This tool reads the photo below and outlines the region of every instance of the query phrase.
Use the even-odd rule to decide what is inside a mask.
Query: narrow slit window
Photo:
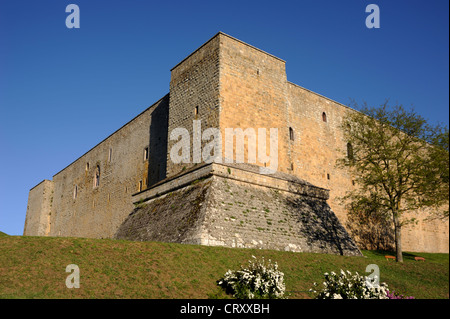
[[[198,106],[196,106],[194,110],[194,115],[197,116],[198,114]]]
[[[76,199],[77,197],[78,192],[78,188],[76,184],[74,187],[73,195],[73,199]]]
[[[294,141],[294,131],[291,126],[290,128],[289,126],[289,136],[291,141]]]
[[[327,122],[327,116],[325,112],[322,113],[322,118],[323,122]]]
[[[353,160],[354,159],[353,148],[352,144],[351,143],[347,143],[347,156],[349,160]]]
[[[327,179],[330,180],[330,175],[331,174],[327,173]]]
[[[139,181],[138,190],[139,192],[142,191],[142,185],[143,185],[142,181]]]
[[[144,161],[147,161],[149,158],[149,149],[147,146],[144,150]]]
[[[86,171],[88,171],[90,167],[89,162],[87,162],[86,165]]]
[[[97,165],[94,177],[94,188],[98,187],[99,186],[100,176],[100,167],[101,166]]]
[[[109,151],[108,157],[108,161],[111,162],[112,158],[112,148],[110,148]]]

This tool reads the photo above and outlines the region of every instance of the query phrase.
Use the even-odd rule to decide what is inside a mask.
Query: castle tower
[[[213,245],[338,253],[353,255],[361,254],[344,228],[348,215],[339,199],[347,190],[357,187],[348,171],[335,167],[336,160],[346,155],[347,146],[341,126],[346,114],[355,111],[344,105],[287,81],[285,61],[228,35],[220,32],[171,69],[170,92],[76,160],[53,176],[52,180],[46,180],[30,189],[24,235],[68,236],[169,241]],[[427,214],[417,212],[418,226],[404,229],[402,243],[405,251],[448,252],[448,221],[426,220]],[[216,157],[205,163],[206,150],[213,150]],[[235,164],[241,156],[244,163]],[[210,148],[213,140],[217,148]],[[275,167],[272,175],[267,172]],[[266,130],[262,136],[259,129]]]

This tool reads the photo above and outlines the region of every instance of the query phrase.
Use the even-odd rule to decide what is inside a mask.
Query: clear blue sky
[[[0,231],[13,235],[22,235],[29,190],[44,179],[48,179],[164,95],[169,91],[170,69],[220,30],[286,61],[288,80],[344,104],[353,99],[378,106],[388,97],[391,102],[413,107],[432,123],[441,122],[448,125],[449,107],[449,0],[420,1],[378,0],[365,1],[361,0],[234,1],[159,1],[129,0],[114,1],[60,0],[0,0]],[[380,7],[381,29],[369,29],[365,27],[366,5],[374,3]],[[66,29],[66,5],[76,3],[80,9],[80,29]]]

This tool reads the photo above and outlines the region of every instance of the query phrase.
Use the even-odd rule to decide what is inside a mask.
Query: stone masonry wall
[[[354,179],[347,170],[336,167],[336,159],[346,156],[347,142],[344,138],[341,125],[346,114],[355,110],[287,81],[284,61],[229,36],[221,35],[220,68],[220,93],[221,101],[220,124],[223,137],[225,128],[270,128],[278,128],[278,171],[294,175],[315,185],[330,190],[329,205],[344,225],[347,221],[347,213],[340,199],[346,191],[359,186],[354,184]],[[448,252],[449,221],[432,219],[426,210],[424,214],[415,214],[418,221],[416,226],[408,225],[403,229],[403,249],[411,251]],[[293,129],[293,140],[290,135],[289,128]]]
[[[288,176],[280,175],[270,177],[258,174],[254,169],[243,169],[239,167],[213,164],[210,170],[204,170],[204,176],[192,174],[191,182],[179,188],[174,183],[171,190],[165,189],[166,194],[146,200],[145,192],[135,196],[140,201],[135,203],[137,207],[120,226],[115,238],[121,239],[162,241],[232,247],[273,249],[290,251],[317,252],[350,255],[360,255],[359,251],[326,202],[328,192],[298,180],[293,180]],[[148,190],[149,196],[159,191]]]
[[[54,190],[49,236],[64,236],[105,238],[112,237],[117,228],[133,208],[131,201],[131,195],[145,188],[150,180],[154,182],[160,180],[163,175],[154,176],[155,168],[165,166],[165,153],[161,157],[161,149],[150,144],[151,139],[164,140],[165,145],[167,130],[162,120],[168,108],[168,96],[166,96],[103,141],[53,177]],[[99,186],[95,186],[95,175],[98,166],[100,170]],[[144,159],[144,151],[147,147],[149,151],[149,159]],[[160,126],[160,130],[152,130],[152,125]],[[149,167],[150,160],[153,165],[153,174]],[[32,214],[27,215],[27,219],[33,219]],[[156,114],[156,119],[151,118]],[[162,152],[166,152],[163,146]]]
[[[223,34],[221,38],[220,90],[221,102],[220,125],[223,138],[223,154],[225,154],[225,128],[231,128],[254,129],[258,135],[258,128],[266,128],[266,150],[268,155],[270,146],[269,131],[270,127],[278,129],[278,171],[289,173],[289,166],[290,146],[288,142],[287,112],[288,102],[287,95],[285,62],[280,59]],[[245,162],[248,163],[248,140],[245,139]],[[256,165],[261,166],[265,165],[257,157]],[[236,154],[236,142],[233,146],[234,157]],[[256,143],[256,155],[260,151]]]
[[[172,176],[197,164],[197,160],[193,156],[194,144],[198,142],[202,147],[208,143],[201,140],[201,133],[208,128],[219,128],[219,46],[218,44],[219,38],[215,37],[209,41],[181,62],[171,70],[170,95],[169,118],[168,125],[169,133],[167,161],[167,176]],[[176,140],[170,140],[170,134],[177,128],[182,128],[187,130],[189,134],[189,139],[184,139],[184,145],[188,144],[190,151],[190,156],[186,163],[174,163],[170,156],[170,152],[173,146],[179,142]],[[198,140],[193,133],[193,120],[201,121],[201,128]]]
[[[27,216],[24,227],[24,235],[33,236],[46,236],[49,232],[49,222],[51,215],[51,209],[53,202],[54,185],[52,181],[45,180],[40,183],[30,190],[28,200],[26,217]]]

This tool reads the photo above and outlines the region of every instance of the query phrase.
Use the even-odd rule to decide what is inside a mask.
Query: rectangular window
[[[112,158],[112,148],[109,149],[108,161],[111,162]]]

